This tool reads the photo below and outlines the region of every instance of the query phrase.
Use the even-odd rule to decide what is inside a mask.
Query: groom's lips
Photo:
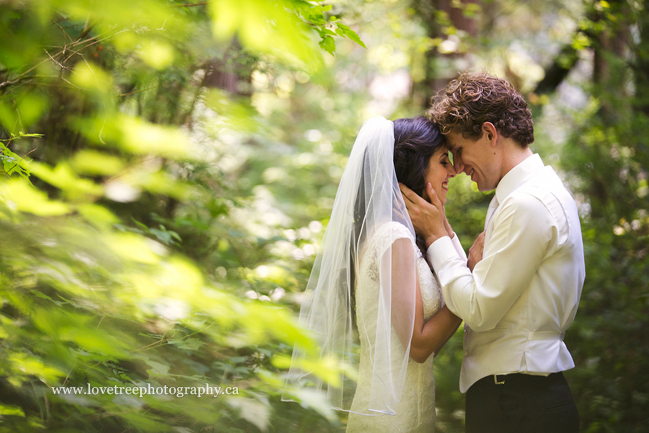
[[[471,180],[475,182],[474,178],[473,180],[474,169],[472,168],[468,174],[471,179]]]

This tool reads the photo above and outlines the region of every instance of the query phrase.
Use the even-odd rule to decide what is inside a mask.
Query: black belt
[[[475,383],[475,385],[482,386],[494,386],[503,385],[506,383],[516,383],[533,382],[552,381],[563,378],[562,372],[558,372],[556,373],[552,373],[547,376],[525,374],[523,373],[518,373],[491,375],[484,377]]]

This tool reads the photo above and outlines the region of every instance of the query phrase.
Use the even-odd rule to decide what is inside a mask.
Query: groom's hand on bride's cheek
[[[415,231],[426,239],[426,245],[427,247],[440,237],[447,236],[446,229],[443,220],[443,207],[440,201],[430,183],[428,183],[426,191],[430,199],[431,203],[428,202],[406,186],[400,183],[399,185],[409,214]]]

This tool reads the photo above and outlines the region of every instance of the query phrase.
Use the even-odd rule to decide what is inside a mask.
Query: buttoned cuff
[[[453,258],[459,258],[451,237],[445,236],[438,239],[430,245],[427,251],[427,257],[429,262],[435,271],[437,272],[445,262]]]

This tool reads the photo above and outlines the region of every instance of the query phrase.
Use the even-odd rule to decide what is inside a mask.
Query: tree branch
[[[552,93],[563,81],[574,67],[579,59],[578,52],[571,44],[567,44],[562,47],[559,53],[554,59],[552,64],[548,67],[545,70],[544,78],[539,82],[533,92],[538,95]]]

